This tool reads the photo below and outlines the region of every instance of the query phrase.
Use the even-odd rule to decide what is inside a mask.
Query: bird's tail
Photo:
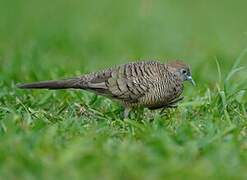
[[[23,89],[57,89],[66,89],[70,88],[79,89],[83,89],[83,84],[81,78],[72,78],[70,79],[49,81],[44,81],[31,83],[17,84],[17,87]]]

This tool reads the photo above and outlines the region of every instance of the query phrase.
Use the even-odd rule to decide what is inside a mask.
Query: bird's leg
[[[132,108],[126,107],[125,106],[124,113],[124,119],[127,119],[129,116],[131,109]]]

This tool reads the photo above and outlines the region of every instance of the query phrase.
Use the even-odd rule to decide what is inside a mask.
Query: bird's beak
[[[196,84],[192,77],[193,76],[188,76],[187,79],[190,83],[191,82],[192,85],[195,86],[196,86]]]

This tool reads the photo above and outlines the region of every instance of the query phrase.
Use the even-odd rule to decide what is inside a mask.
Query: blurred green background
[[[247,2],[243,0],[228,1],[202,0],[188,0],[184,1],[172,0],[128,0],[122,1],[106,0],[102,1],[90,0],[49,0],[0,0],[0,126],[0,177],[13,179],[56,178],[66,179],[70,177],[81,179],[101,178],[106,179],[152,179],[165,177],[175,179],[190,179],[194,176],[198,179],[221,178],[246,178],[245,169],[247,165],[246,146],[246,116],[241,114],[245,107],[243,103],[241,112],[237,115],[233,109],[229,114],[230,118],[235,117],[241,119],[227,124],[224,115],[225,109],[215,114],[222,104],[217,104],[219,97],[215,95],[216,103],[210,106],[206,103],[199,107],[192,108],[185,106],[182,110],[173,112],[168,118],[168,122],[160,117],[152,124],[143,124],[138,121],[121,122],[115,119],[119,118],[111,111],[118,110],[119,106],[103,98],[98,99],[91,94],[76,92],[21,91],[16,89],[15,84],[19,82],[64,78],[109,67],[118,64],[141,60],[157,59],[163,62],[174,59],[182,59],[190,64],[197,85],[196,89],[186,84],[186,101],[203,98],[205,94],[223,86],[218,74],[216,60],[218,60],[223,78],[227,74],[238,56],[247,45]],[[92,117],[89,122],[83,117],[77,117],[74,103],[87,103],[94,114],[108,112],[108,117],[102,120],[103,115]],[[245,89],[246,71],[233,78],[232,85],[241,84]],[[203,138],[207,143],[209,138],[217,138],[215,144],[200,146]],[[226,141],[217,139],[232,131],[232,127],[236,129]],[[246,65],[247,57],[243,57],[240,65]],[[183,122],[184,118],[191,121],[193,125]],[[170,119],[175,123],[169,125]]]
[[[7,73],[13,74],[21,72],[24,80],[29,79],[29,72],[35,72],[39,79],[43,79],[43,74],[53,74],[57,69],[61,69],[72,75],[76,70],[80,72],[95,70],[113,65],[127,62],[131,60],[146,59],[159,59],[163,61],[170,59],[183,59],[192,65],[196,79],[206,83],[212,83],[216,77],[215,57],[217,57],[223,67],[229,67],[240,52],[246,46],[247,26],[246,20],[247,14],[245,1],[169,1],[154,1],[150,0],[134,1],[91,1],[81,1],[77,0],[65,1],[2,1],[0,15],[0,36],[1,40],[0,44],[2,68]],[[38,73],[35,67],[39,67]],[[209,70],[213,72],[208,74]],[[63,76],[67,75],[62,72]]]

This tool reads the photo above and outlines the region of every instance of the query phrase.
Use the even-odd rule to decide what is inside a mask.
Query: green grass
[[[247,179],[247,106],[246,85],[247,45],[246,2],[240,0],[234,1],[195,1],[189,0],[181,2],[170,0],[105,1],[85,0],[34,1],[0,0],[0,174],[0,179],[169,179]],[[159,59],[162,63],[169,59],[182,59],[190,64],[197,85],[194,89],[189,83],[185,84],[184,100],[176,110],[170,110],[161,115],[159,111],[139,110],[131,119],[121,120],[122,107],[108,99],[87,92],[70,90],[52,91],[41,90],[33,91],[18,90],[15,83],[70,77],[139,59]]]

